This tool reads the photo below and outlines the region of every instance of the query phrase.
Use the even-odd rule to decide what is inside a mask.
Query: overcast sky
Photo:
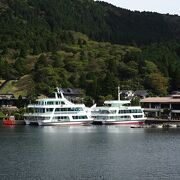
[[[176,14],[180,15],[180,0],[102,0],[115,5],[124,8],[132,10],[146,11],[150,11],[162,13]]]

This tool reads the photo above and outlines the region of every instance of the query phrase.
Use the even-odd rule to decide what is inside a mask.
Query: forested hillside
[[[101,2],[95,2],[92,0],[24,0],[1,0],[1,33],[5,33],[9,37],[19,38],[24,39],[24,36],[31,38],[35,35],[39,35],[35,38],[40,38],[39,36],[45,36],[47,41],[48,36],[47,32],[51,32],[56,33],[60,30],[69,30],[78,31],[88,35],[92,39],[100,41],[106,41],[119,44],[139,44],[137,45],[148,44],[154,42],[159,42],[163,40],[180,39],[180,19],[178,16],[162,15],[157,13],[143,12],[135,12],[115,7],[109,4]],[[45,32],[41,32],[43,28]],[[30,45],[32,45],[32,41]]]
[[[55,86],[70,87],[79,87],[85,90],[87,97],[97,100],[109,95],[115,96],[116,88],[119,83],[123,89],[149,89],[153,94],[163,95],[172,90],[178,90],[180,87],[180,45],[179,41],[180,37],[180,17],[177,16],[163,15],[157,13],[139,12],[135,12],[115,7],[109,4],[101,2],[95,2],[91,0],[1,0],[0,5],[0,79],[17,79],[25,75],[31,77],[32,88],[28,95],[33,96],[39,93],[49,94]]]

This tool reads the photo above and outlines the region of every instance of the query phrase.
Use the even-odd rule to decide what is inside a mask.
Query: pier
[[[180,120],[173,120],[165,119],[153,118],[149,118],[145,120],[145,124],[147,125],[156,124],[180,124]]]

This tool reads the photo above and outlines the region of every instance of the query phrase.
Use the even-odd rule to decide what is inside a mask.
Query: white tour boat
[[[24,118],[27,125],[31,124],[44,125],[83,125],[91,123],[93,119],[91,117],[91,109],[86,107],[84,104],[75,104],[71,102],[66,99],[61,91],[57,88],[57,92],[55,92],[55,97],[53,98],[48,98],[36,100],[36,104],[32,104],[28,105],[27,109],[27,113],[24,114]]]
[[[107,125],[118,124],[135,124],[139,125],[144,124],[144,122],[146,119],[143,110],[140,106],[130,106],[130,103],[132,102],[125,100],[120,100],[120,91],[118,86],[118,100],[106,101],[104,102],[104,106],[100,107],[97,107],[93,108],[92,115],[93,119],[94,117],[93,124],[103,124]]]

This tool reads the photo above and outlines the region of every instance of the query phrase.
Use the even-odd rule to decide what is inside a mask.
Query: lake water
[[[62,180],[147,180],[156,180],[167,179],[169,180],[180,179],[180,129],[133,129],[129,127],[113,126],[94,126],[60,127],[17,126],[15,127],[6,127],[0,126],[0,180]]]

